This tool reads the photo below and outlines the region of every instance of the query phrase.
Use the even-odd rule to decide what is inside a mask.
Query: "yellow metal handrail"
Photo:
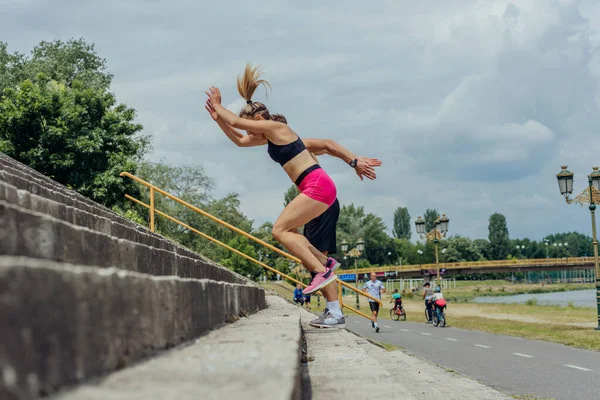
[[[155,208],[154,194],[157,192],[200,214],[257,243],[281,255],[300,264],[301,260],[230,224],[190,204],[144,180],[128,172],[122,172],[120,176],[127,177],[149,188],[150,190],[150,205],[147,204],[129,195],[125,195],[126,198],[149,209],[150,211],[150,230],[154,233],[155,225],[155,214],[158,214],[172,221],[229,250],[291,281],[306,287],[303,283],[231,247],[219,241],[160,211]],[[377,302],[381,305],[384,305],[380,300],[338,279],[338,286],[343,286],[356,292]],[[341,306],[351,310],[358,314],[370,319],[371,317],[345,304],[341,301]]]
[[[201,236],[206,239],[223,247],[247,259],[254,262],[263,267],[277,274],[281,275],[287,279],[303,286],[306,287],[306,285],[299,281],[267,265],[224,243],[210,236],[205,234],[190,226],[170,216],[165,213],[158,210],[159,209],[154,209],[154,213],[162,216]],[[130,200],[149,209],[151,208],[151,206],[127,194],[126,193],[125,197]]]

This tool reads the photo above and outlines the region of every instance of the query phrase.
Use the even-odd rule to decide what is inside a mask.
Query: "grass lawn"
[[[538,323],[532,323],[510,320],[491,319],[478,317],[471,317],[464,316],[460,317],[453,317],[449,321],[449,325],[458,328],[482,331],[497,334],[516,336],[530,339],[547,341],[590,350],[600,351],[600,332],[596,331],[591,328],[552,324]]]

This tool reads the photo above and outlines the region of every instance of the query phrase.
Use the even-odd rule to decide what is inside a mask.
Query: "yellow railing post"
[[[155,232],[155,205],[154,188],[150,186],[150,228],[151,232]]]
[[[338,284],[338,295],[340,306],[343,307],[343,302],[342,289],[342,285],[339,284],[339,281]]]

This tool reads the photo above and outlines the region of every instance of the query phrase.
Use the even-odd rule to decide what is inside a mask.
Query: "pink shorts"
[[[310,167],[300,175],[296,181],[296,183],[301,193],[312,199],[322,202],[330,206],[334,203],[337,196],[337,191],[334,182],[326,172],[319,165],[315,165]]]

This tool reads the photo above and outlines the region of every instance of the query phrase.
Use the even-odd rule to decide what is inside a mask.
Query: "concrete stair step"
[[[370,348],[383,350],[366,340],[351,333],[344,329],[319,329],[308,326],[309,321],[316,318],[312,313],[302,311],[302,321],[308,349],[308,373],[310,377],[312,400],[377,399],[394,399],[412,400],[416,398],[409,388],[409,382],[401,376],[401,372],[395,373],[389,370],[379,362],[379,358],[374,356],[369,352]],[[436,399],[435,395],[429,399]]]
[[[22,257],[0,256],[0,357],[2,368],[0,387],[0,399],[27,399],[54,392],[61,387],[127,366],[159,350],[169,348],[194,338],[241,316],[266,308],[264,291],[258,287],[205,280],[186,279],[172,276],[160,277],[121,270],[72,265]]]
[[[202,258],[186,248],[170,241],[131,221],[71,190],[53,181],[32,176],[11,166],[5,159],[0,157],[0,183],[4,183],[0,193],[7,201],[38,211],[45,212],[44,210],[60,212],[60,216],[53,215],[58,218],[65,218],[74,223],[90,221],[96,223],[95,229],[110,230],[114,235],[134,241],[142,241],[146,244],[156,247],[160,247],[194,258]],[[59,205],[40,204],[39,198],[50,200]],[[94,220],[90,220],[88,214],[98,217]]]
[[[28,181],[37,185],[38,186],[53,189],[65,193],[70,194],[71,197],[79,198],[79,200],[93,207],[98,207],[110,212],[110,210],[96,203],[92,200],[74,191],[44,175],[26,165],[15,160],[0,152],[0,169],[5,170],[12,174],[23,178]]]
[[[99,267],[117,267],[122,269],[155,275],[174,275],[185,278],[208,279],[233,283],[256,285],[256,284],[226,268],[197,259],[186,257],[173,252],[122,239],[71,224],[48,215],[31,211],[0,200],[0,255],[20,256]]]
[[[120,238],[129,240],[170,251],[177,251],[177,246],[172,242],[157,235],[153,235],[147,230],[138,225],[134,226],[130,224],[124,225],[119,222],[116,222],[106,217],[91,213],[80,208],[76,204],[72,205],[68,205],[64,202],[55,201],[29,192],[23,189],[19,189],[12,185],[5,182],[0,181],[0,199],[12,204],[18,205],[29,210],[49,215],[55,218],[96,231]]]
[[[210,333],[185,346],[180,347],[126,369],[114,373],[100,380],[84,384],[72,390],[57,394],[53,399],[59,400],[140,400],[253,399],[270,400],[299,399],[301,392],[301,333],[299,309],[276,296],[267,296],[268,308]]]

